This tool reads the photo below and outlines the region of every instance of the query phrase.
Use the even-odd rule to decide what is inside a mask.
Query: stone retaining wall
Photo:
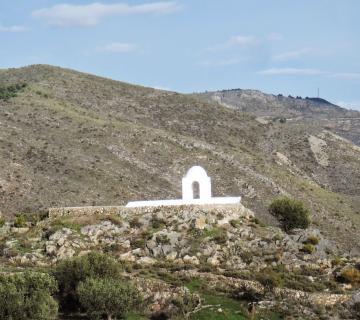
[[[197,205],[175,206],[147,207],[128,208],[124,206],[100,206],[78,207],[67,207],[49,208],[49,218],[54,218],[68,216],[74,216],[95,215],[99,214],[104,215],[119,215],[123,216],[132,215],[154,213],[166,210],[166,212],[174,213],[174,215],[179,214],[182,212],[193,212],[194,214],[203,212],[216,211],[223,214],[225,210],[227,216],[236,213],[241,216],[249,218],[250,216],[254,216],[252,211],[249,210],[239,203],[235,205]]]
[[[119,214],[123,211],[125,207],[121,206],[103,206],[105,207],[97,206],[91,206],[89,207],[67,207],[49,208],[49,218],[61,217],[66,216],[75,216],[94,215],[99,214],[108,215]]]

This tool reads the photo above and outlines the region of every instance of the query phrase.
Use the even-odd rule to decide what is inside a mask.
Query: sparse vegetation
[[[270,213],[278,217],[281,223],[284,230],[289,231],[296,228],[306,229],[310,224],[310,220],[309,213],[308,209],[304,206],[303,202],[285,197],[283,198],[279,198],[274,200],[271,204],[269,208]]]

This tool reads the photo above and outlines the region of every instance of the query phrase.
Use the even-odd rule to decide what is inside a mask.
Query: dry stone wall
[[[80,216],[103,215],[120,215],[125,217],[130,215],[134,215],[154,213],[165,210],[167,212],[174,213],[174,215],[179,214],[185,210],[187,212],[199,212],[199,206],[204,213],[215,210],[221,211],[226,209],[229,217],[234,214],[248,218],[254,214],[240,203],[235,205],[201,205],[171,206],[130,208],[123,206],[107,206],[73,207],[67,207],[49,208],[49,218],[55,218],[69,216]]]

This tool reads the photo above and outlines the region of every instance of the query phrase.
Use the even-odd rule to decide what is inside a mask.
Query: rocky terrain
[[[17,213],[46,212],[49,206],[121,205],[133,200],[179,198],[181,191],[180,180],[189,167],[196,164],[203,166],[212,178],[214,196],[242,196],[244,204],[255,212],[264,223],[277,226],[277,220],[268,213],[267,207],[275,196],[286,195],[303,200],[311,210],[313,222],[329,239],[335,240],[347,252],[358,253],[360,249],[358,234],[360,223],[360,198],[359,194],[360,174],[360,151],[358,147],[329,127],[322,127],[316,117],[301,121],[271,121],[261,119],[247,111],[254,106],[251,102],[245,112],[202,100],[197,97],[126,84],[69,70],[37,64],[28,68],[0,70],[0,209],[5,217],[10,217]],[[328,106],[325,113],[354,114],[334,106]]]
[[[120,208],[120,213],[107,215],[88,213],[85,208],[80,215],[61,215],[17,227],[8,222],[0,228],[1,248],[1,272],[18,271],[28,269],[49,268],[61,260],[95,251],[106,252],[124,263],[125,275],[133,279],[147,298],[150,313],[175,311],[179,306],[175,302],[189,294],[194,303],[185,316],[195,319],[203,319],[209,311],[219,319],[246,319],[255,315],[268,319],[280,319],[284,318],[301,319],[358,319],[360,303],[360,257],[351,257],[341,253],[334,242],[327,240],[318,229],[295,230],[289,234],[276,227],[267,227],[261,224],[252,211],[239,204],[234,206],[199,206],[163,207],[132,209]],[[349,275],[351,270],[355,272],[352,279]]]

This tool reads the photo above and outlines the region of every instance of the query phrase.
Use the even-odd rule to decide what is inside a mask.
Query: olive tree
[[[58,306],[52,295],[56,292],[57,288],[56,280],[54,278],[47,274],[36,272],[27,272],[11,275],[0,275],[0,319],[9,320],[20,320],[24,319],[35,320],[57,319]]]
[[[80,282],[84,282],[88,278],[101,278],[105,277],[114,279],[119,278],[122,270],[121,266],[117,261],[110,257],[99,253],[93,252],[87,255],[62,261],[57,264],[53,272],[59,286],[59,298],[62,309],[75,311],[80,308],[79,300],[76,291],[77,286]]]
[[[270,213],[276,216],[280,221],[284,230],[289,231],[296,228],[306,229],[310,224],[310,219],[308,210],[304,205],[302,201],[292,199],[285,197],[279,198],[274,200],[271,204],[269,208]]]
[[[132,310],[139,302],[139,292],[127,281],[118,279],[100,278],[89,278],[80,283],[77,289],[77,294],[82,307],[92,319],[99,319],[104,316],[109,320],[120,318],[124,317],[128,311]]]

